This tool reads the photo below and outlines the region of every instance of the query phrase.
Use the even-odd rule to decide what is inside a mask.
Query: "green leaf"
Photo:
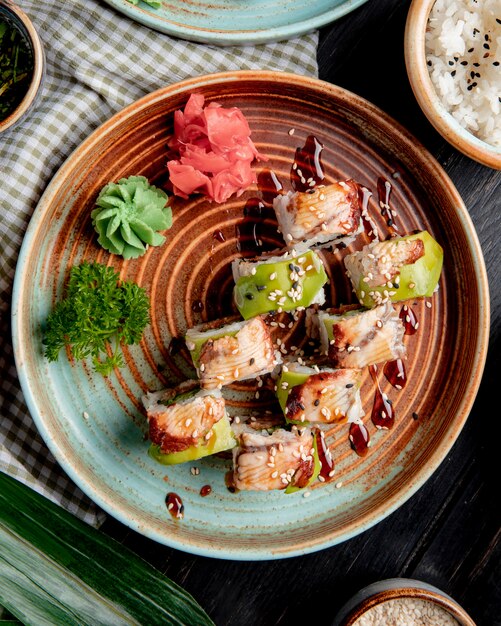
[[[58,624],[88,626],[136,624],[190,626],[214,626],[213,622],[190,595],[128,549],[104,534],[92,528],[29,488],[0,472],[0,603],[25,624],[40,626]]]
[[[127,344],[138,343],[146,326],[149,322],[149,299],[144,289],[131,282],[120,282],[119,276],[113,268],[97,263],[84,262],[71,269],[69,282],[65,299],[57,303],[47,319],[44,335],[45,355],[51,361],[57,360],[61,349],[68,345],[74,358],[78,360],[92,356],[96,371],[106,375],[112,371],[114,367],[121,367],[124,362],[119,350],[122,339]],[[113,357],[108,356],[111,350]]]

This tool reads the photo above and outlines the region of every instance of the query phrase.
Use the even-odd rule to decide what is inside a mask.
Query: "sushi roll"
[[[149,426],[149,437],[152,443],[149,453],[158,462],[169,465],[190,461],[233,448],[236,444],[225,406],[225,401],[219,390],[209,391],[201,390],[197,381],[188,381],[173,389],[148,393],[142,398],[147,415]]]
[[[403,340],[405,326],[391,303],[387,302],[372,309],[351,309],[340,314],[334,314],[328,311],[318,311],[318,327],[323,350],[328,357],[329,362],[336,368],[362,368],[369,365],[405,357],[406,352]]]
[[[281,375],[277,385],[277,397],[288,422],[299,424],[304,422],[329,424],[343,422],[356,422],[364,415],[360,395],[360,391],[362,372],[358,369],[335,369],[303,366],[297,363],[293,363],[283,367]]]
[[[204,331],[204,326],[195,327],[187,331],[185,339],[200,380],[200,386],[204,389],[216,389],[236,381],[252,379],[273,371],[275,367],[282,362],[280,354],[275,348],[271,336],[270,330],[260,315],[247,321],[237,322]]]
[[[254,316],[272,311],[289,311],[300,308],[305,308],[314,303],[323,304],[325,300],[323,287],[328,280],[322,260],[315,251],[305,250],[299,255],[294,251],[281,256],[248,260],[237,260],[232,263],[233,276],[235,281],[234,298],[237,307],[243,318],[248,319]]]
[[[362,250],[346,256],[344,262],[354,290],[361,304],[367,307],[372,307],[389,301],[394,302],[425,296],[431,296],[436,288],[440,276],[443,260],[443,249],[425,230],[418,233],[385,241],[368,244]]]
[[[252,430],[241,432],[238,438],[238,446],[233,451],[233,485],[240,490],[253,490],[257,491],[284,490],[288,493],[310,486],[316,479],[320,471],[320,464],[317,451],[316,437],[309,428],[296,429],[292,431],[279,429],[270,434],[265,431],[260,433]]]
[[[280,230],[288,246],[293,246],[301,242],[307,242],[308,246],[344,243],[348,245],[363,229],[358,185],[352,180],[347,180],[305,192],[289,192],[283,195],[276,196],[273,204]]]

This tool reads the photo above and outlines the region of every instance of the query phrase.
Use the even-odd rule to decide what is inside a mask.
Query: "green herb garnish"
[[[161,0],[144,0],[145,3],[149,5],[153,8],[156,9],[161,8],[162,4]],[[136,5],[138,4],[139,0],[128,0],[131,4]]]
[[[149,321],[149,301],[145,290],[132,281],[120,281],[119,276],[112,268],[96,263],[85,262],[71,269],[65,300],[58,303],[48,317],[44,336],[45,354],[49,361],[57,360],[61,349],[68,346],[73,357],[78,360],[91,357],[95,370],[105,376],[111,373],[115,367],[121,367],[125,364],[120,344],[131,345],[139,342],[143,332]]]
[[[33,56],[30,48],[22,34],[10,21],[0,20],[0,120],[5,119],[19,105],[27,90],[31,79],[33,64]]]

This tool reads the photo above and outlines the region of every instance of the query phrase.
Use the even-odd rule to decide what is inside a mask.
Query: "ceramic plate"
[[[363,4],[366,0],[310,0],[306,2],[299,0],[254,0],[250,2],[243,0],[217,0],[209,3],[202,0],[187,2],[183,0],[172,0],[163,3],[162,7],[156,10],[141,0],[136,6],[125,0],[105,0],[108,4],[138,22],[170,35],[198,42],[221,44],[243,44],[282,40],[294,37],[320,27],[337,19]]]
[[[321,81],[283,73],[236,72],[196,78],[152,93],[111,118],[77,149],[51,181],[35,212],[23,243],[16,274],[13,307],[13,329],[16,361],[25,396],[40,432],[59,462],[79,486],[111,515],[157,541],[193,553],[234,559],[269,559],[306,553],[341,542],[372,526],[408,499],[438,467],[460,432],[470,409],[481,378],[487,346],[489,302],[482,254],[471,222],[457,191],[435,160],[404,130],[380,110],[358,96]],[[443,246],[446,258],[438,292],[430,299],[409,303],[420,325],[417,333],[406,337],[408,383],[401,392],[392,387],[378,370],[378,383],[394,404],[395,424],[391,430],[377,430],[370,420],[376,385],[366,371],[362,393],[371,445],[366,456],[358,456],[351,448],[346,424],[330,428],[328,438],[335,464],[334,481],[315,485],[307,499],[302,494],[230,492],[224,484],[229,461],[219,457],[166,469],[147,456],[146,425],[139,398],[147,390],[156,390],[194,375],[181,338],[187,327],[232,313],[230,260],[283,245],[269,202],[270,171],[289,189],[294,153],[313,136],[324,146],[320,156],[326,183],[351,177],[373,192],[368,208],[383,238],[388,233],[387,218],[381,215],[377,188],[388,190],[395,226],[402,233],[426,227]],[[166,184],[167,141],[172,130],[173,112],[184,105],[191,92],[203,93],[207,100],[240,107],[248,118],[258,150],[270,159],[255,165],[261,184],[220,206],[198,197],[173,201],[174,223],[163,246],[149,249],[145,257],[124,263],[98,247],[89,216],[98,193],[106,183],[133,174],[145,175],[156,185]],[[126,366],[105,380],[83,362],[70,363],[64,352],[55,364],[44,360],[41,328],[56,300],[60,298],[71,266],[86,259],[114,266],[124,279],[133,279],[146,288],[152,300],[152,322],[140,344],[126,351]],[[254,382],[234,385],[228,392],[232,414],[275,412],[277,407],[270,392],[254,399]],[[332,303],[350,302],[351,292],[341,265],[345,251],[323,254],[330,278],[327,296]],[[184,520],[173,520],[164,505],[167,492],[178,493],[185,505]],[[302,317],[282,337],[290,345],[305,346]],[[213,493],[202,498],[200,489],[209,484]],[[358,248],[368,241],[363,234],[354,245]]]

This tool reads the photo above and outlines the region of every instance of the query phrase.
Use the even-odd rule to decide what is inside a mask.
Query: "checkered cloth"
[[[247,69],[267,69],[316,75],[317,33],[285,42],[253,46],[216,47],[178,40],[154,31],[119,14],[98,0],[16,0],[32,19],[44,43],[47,63],[47,72],[42,99],[25,122],[0,137],[0,427],[0,469],[28,484],[91,524],[98,525],[105,516],[66,476],[42,441],[27,410],[16,374],[11,340],[10,311],[13,278],[19,250],[28,222],[45,187],[66,158],[96,127],[125,106],[157,88],[194,76],[226,70]]]

